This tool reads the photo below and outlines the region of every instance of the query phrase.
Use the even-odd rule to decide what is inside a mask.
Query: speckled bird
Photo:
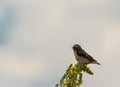
[[[74,44],[72,48],[74,53],[75,58],[79,63],[90,64],[96,64],[100,65],[101,64],[97,62],[93,57],[83,50],[79,44],[75,44],[75,46]]]

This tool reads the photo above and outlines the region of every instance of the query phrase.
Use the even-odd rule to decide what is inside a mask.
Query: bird
[[[74,46],[72,47],[75,58],[79,63],[88,64],[95,64],[102,65],[96,61],[98,60],[96,60],[90,55],[82,49],[82,47],[78,44],[74,44],[76,45],[72,45]]]

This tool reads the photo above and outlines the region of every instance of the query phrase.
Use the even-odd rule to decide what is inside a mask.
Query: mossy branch
[[[70,65],[66,71],[63,76],[60,80],[60,84],[56,84],[56,86],[54,87],[80,87],[80,86],[82,83],[83,82],[82,77],[83,72],[85,72],[91,75],[93,75],[93,73],[90,69],[89,66],[88,68],[86,64],[82,64],[78,63],[73,66],[71,63]]]

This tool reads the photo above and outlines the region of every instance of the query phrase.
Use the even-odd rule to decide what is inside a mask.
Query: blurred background
[[[120,0],[0,0],[0,87],[54,87],[55,84],[58,83],[63,74],[69,65],[76,63],[73,54],[71,47],[77,43],[81,45],[83,49],[84,49],[90,54],[98,61],[102,64],[101,66],[95,65],[89,65],[94,73],[93,77],[85,73],[83,77],[84,82],[81,87],[120,87],[120,68],[119,70],[120,62],[120,19]]]

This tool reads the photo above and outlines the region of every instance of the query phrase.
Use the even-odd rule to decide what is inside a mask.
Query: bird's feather
[[[95,62],[97,60],[94,60],[92,56],[91,56],[83,50],[78,50],[77,53],[79,56],[83,56],[82,57],[87,59],[92,62]]]

